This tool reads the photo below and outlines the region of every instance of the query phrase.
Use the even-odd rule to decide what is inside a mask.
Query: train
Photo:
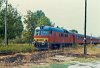
[[[57,49],[65,47],[71,46],[75,44],[78,44],[83,45],[85,42],[84,41],[85,39],[83,34],[74,33],[67,30],[68,29],[57,28],[59,27],[45,26],[39,26],[41,27],[37,27],[35,30],[34,37],[33,35],[34,40],[33,43],[35,48],[39,50],[52,49]],[[96,44],[100,44],[100,38],[91,36],[86,36],[86,40],[86,44],[91,44],[89,43]]]

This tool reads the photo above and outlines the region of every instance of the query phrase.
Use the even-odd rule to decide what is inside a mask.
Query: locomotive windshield
[[[35,36],[47,36],[49,34],[48,31],[44,30],[35,30]]]

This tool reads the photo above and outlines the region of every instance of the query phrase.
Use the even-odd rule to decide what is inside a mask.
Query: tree
[[[74,29],[70,30],[68,30],[74,33],[78,33],[78,31]]]
[[[2,5],[4,1],[5,0],[0,0],[0,10]]]
[[[46,25],[52,26],[51,25],[50,19],[46,18],[48,17],[43,16],[41,17],[40,18],[37,22],[38,23],[37,26]]]
[[[34,18],[34,15],[33,12],[30,11],[27,11],[27,15],[25,16],[25,18],[24,18],[24,23],[26,25],[26,30],[25,29],[23,33],[24,35],[23,35],[23,38],[24,38],[28,40],[29,39],[30,40],[31,39],[32,42],[32,37],[34,33],[34,31],[36,27],[36,18]],[[26,36],[24,37],[24,36]],[[25,35],[26,34],[26,35]],[[26,37],[26,38],[25,37]]]
[[[29,32],[27,30],[23,30],[22,35],[22,42],[24,43],[28,43],[29,41],[28,42],[29,36]]]
[[[20,14],[17,12],[17,9],[12,7],[12,5],[8,5],[8,9],[7,22],[7,35],[9,39],[15,39],[17,37],[21,37],[21,34],[23,30],[23,24],[22,23]],[[4,30],[5,28],[4,27],[5,23],[4,25],[5,12],[5,8],[3,8],[0,12],[0,38],[4,39]]]
[[[5,0],[0,0],[0,39],[1,37],[3,34],[2,35],[3,30],[3,26],[2,25],[4,24],[1,23],[2,21],[1,11],[2,5],[4,1]]]
[[[32,36],[34,35],[34,31],[37,26],[46,25],[52,26],[51,25],[50,19],[45,16],[44,12],[41,11],[43,10],[37,10],[37,11],[33,13],[33,12],[29,10],[28,12],[27,10],[27,14],[24,19],[24,24],[26,24],[26,31],[28,31],[27,34],[28,32],[28,36],[31,40],[31,43],[33,38]]]

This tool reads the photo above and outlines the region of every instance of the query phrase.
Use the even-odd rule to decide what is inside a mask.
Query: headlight
[[[44,41],[47,42],[47,40]]]

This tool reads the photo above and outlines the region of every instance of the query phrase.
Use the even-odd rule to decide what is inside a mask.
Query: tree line
[[[35,28],[39,26],[44,25],[53,26],[52,22],[50,20],[45,14],[42,10],[38,10],[34,12],[33,12],[30,10],[28,10],[26,16],[25,14],[24,18],[22,18],[22,17],[18,11],[16,7],[15,9],[11,4],[8,4],[7,20],[7,39],[11,41],[11,42],[22,43],[28,43],[33,41],[33,37],[32,37],[34,33]],[[3,6],[2,6],[5,2],[4,0],[0,0],[0,41],[1,43],[4,39],[5,29],[5,22],[4,24],[5,18],[5,14],[6,8]],[[21,20],[23,19],[23,21]]]

